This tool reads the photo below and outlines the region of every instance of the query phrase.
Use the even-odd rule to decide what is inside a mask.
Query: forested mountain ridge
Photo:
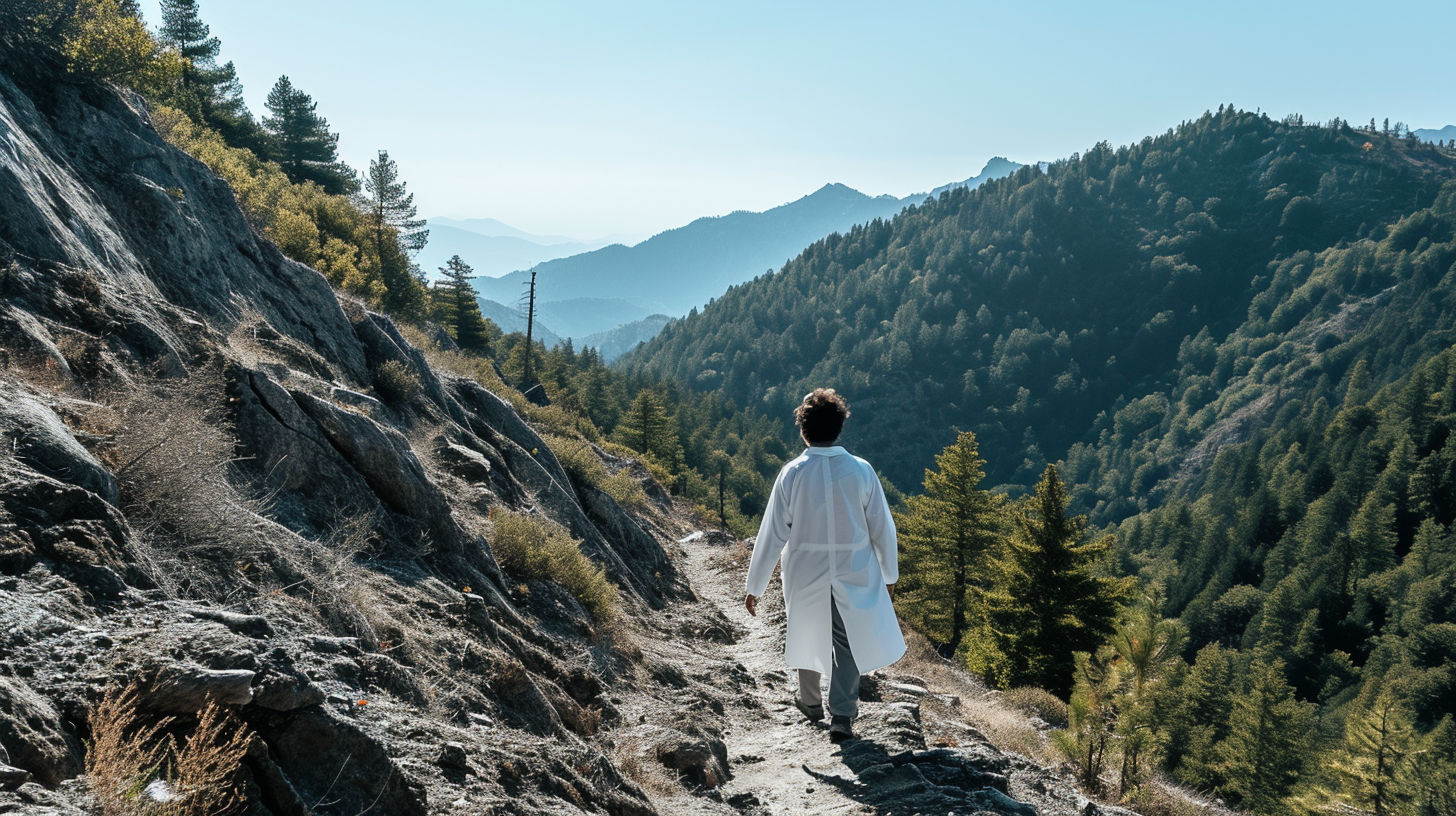
[[[810,386],[831,385],[847,394],[857,413],[846,440],[897,484],[909,487],[959,428],[977,432],[991,484],[1029,485],[1048,459],[1058,459],[1078,441],[1096,442],[1100,418],[1176,379],[1180,341],[1198,336],[1225,337],[1245,322],[1250,304],[1268,283],[1271,262],[1357,240],[1434,201],[1442,183],[1456,175],[1456,160],[1433,146],[1352,129],[1341,122],[1328,128],[1223,108],[1161,135],[1115,150],[1106,143],[1045,168],[1030,167],[974,190],[951,191],[903,213],[818,242],[777,272],[732,289],[704,311],[668,326],[658,338],[625,358],[626,365],[677,377],[772,413],[787,411]]]
[[[994,518],[1005,503],[988,493],[962,552],[981,552],[958,578],[930,558],[959,540],[936,508],[975,494],[978,440],[992,481],[1015,490],[1049,458],[1063,460],[1037,492],[1064,477],[1073,509],[1087,513],[1112,559],[1102,569],[1139,579],[1108,641],[1075,657],[1069,728],[1057,737],[1087,789],[1139,790],[1150,768],[1258,814],[1361,812],[1434,816],[1456,808],[1456,440],[1456,153],[1412,138],[1222,110],[1136,146],[1094,151],[967,194],[950,193],[898,217],[822,241],[776,274],[738,288],[627,358],[628,369],[685,376],[774,415],[812,384],[845,389],[855,409],[849,445],[910,488],[921,450],[945,447],[925,491],[902,504],[897,521],[914,557],[902,571],[901,612],[941,643],[952,619],[968,639],[958,654],[999,683],[983,637],[1018,630],[995,625],[1007,552],[1015,552],[1029,503],[1016,503],[1016,528]]]

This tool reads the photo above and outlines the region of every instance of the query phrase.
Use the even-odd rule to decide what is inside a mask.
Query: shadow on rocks
[[[909,816],[922,813],[988,813],[1000,816],[1037,816],[1036,808],[1011,798],[1007,793],[1008,781],[1006,776],[984,766],[975,757],[950,749],[892,751],[873,739],[857,738],[844,742],[839,755],[841,760],[858,778],[850,779],[831,774],[821,774],[803,765],[804,772],[825,784],[834,786],[845,796],[872,808],[883,816]]]

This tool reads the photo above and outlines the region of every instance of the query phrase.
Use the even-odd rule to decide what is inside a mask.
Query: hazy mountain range
[[[858,224],[892,217],[905,208],[952,189],[973,187],[1010,174],[1023,165],[996,156],[974,177],[903,198],[867,195],[841,184],[829,184],[802,199],[762,212],[738,211],[724,216],[700,218],[684,226],[654,236],[632,247],[616,244],[576,254],[564,254],[535,264],[539,321],[561,336],[581,339],[658,314],[678,317],[764,272],[778,268],[815,241]],[[475,283],[483,301],[514,305],[520,300],[531,273],[523,269],[497,278],[480,278]],[[467,222],[433,219],[431,229],[442,229],[451,240],[465,224],[499,233],[482,239],[526,241],[521,232],[490,218]],[[627,335],[646,340],[657,333],[651,320]],[[556,252],[572,243],[533,244],[540,253]],[[463,257],[480,271],[486,268],[462,252]],[[528,236],[531,241],[547,240],[542,236]]]
[[[1433,143],[1439,141],[1452,142],[1456,142],[1456,125],[1448,125],[1439,129],[1417,129],[1412,132],[1416,137],[1425,141]]]
[[[493,277],[528,268],[545,261],[591,251],[615,243],[630,243],[640,240],[640,236],[612,235],[586,240],[557,235],[535,235],[491,218],[459,219],[437,217],[428,219],[430,234],[428,243],[415,260],[430,278],[438,277],[437,271],[452,256],[457,254],[471,266],[478,275]]]

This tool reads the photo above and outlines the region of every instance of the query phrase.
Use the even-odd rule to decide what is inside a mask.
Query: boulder
[[[474,482],[485,482],[490,479],[492,468],[490,461],[481,453],[445,439],[441,438],[436,440],[435,453],[448,470],[463,479]]]
[[[694,736],[683,734],[676,734],[658,743],[655,749],[656,759],[666,767],[676,771],[691,785],[707,789],[717,788],[730,778],[726,746],[722,740],[712,736]]]
[[[324,702],[326,694],[322,689],[305,678],[297,675],[272,673],[263,677],[253,689],[253,703],[257,706],[275,711],[285,712]]]
[[[266,619],[260,616],[238,613],[225,610],[201,608],[194,608],[186,611],[194,617],[219,623],[236,633],[255,638],[266,638],[274,636],[274,629]]]
[[[146,710],[163,713],[194,714],[213,702],[230,705],[244,705],[253,702],[253,683],[255,672],[248,670],[211,670],[196,666],[174,665],[161,670],[152,682],[146,684],[140,695],[140,706]]]
[[[52,788],[83,771],[83,747],[62,724],[60,716],[50,703],[18,678],[0,676],[0,742],[9,758],[7,763],[30,773],[42,784]]]
[[[336,813],[378,813],[396,816],[423,816],[428,811],[425,793],[392,762],[384,744],[325,706],[311,706],[286,715],[278,715],[256,726],[266,742],[276,763],[304,802],[329,801]]]
[[[89,490],[113,505],[118,504],[118,487],[116,477],[80,444],[55,412],[34,397],[6,384],[0,383],[0,443],[20,460],[39,471],[56,479]]]

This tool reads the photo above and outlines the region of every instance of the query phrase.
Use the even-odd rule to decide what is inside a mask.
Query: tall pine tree
[[[895,520],[904,555],[899,608],[948,653],[954,654],[974,623],[971,614],[976,592],[984,588],[987,555],[999,540],[1003,523],[1002,499],[979,487],[984,477],[984,461],[980,458],[974,433],[964,432],[936,458],[937,470],[925,470],[924,494],[907,498]]]
[[[271,158],[270,141],[247,108],[242,96],[242,88],[232,61],[219,66],[220,40],[210,35],[210,28],[201,20],[197,0],[161,0],[162,25],[158,37],[166,45],[175,49],[186,62],[169,100],[195,120],[219,132],[230,146],[246,148],[263,158]]]
[[[1100,576],[1100,563],[1112,545],[1112,536],[1086,542],[1086,519],[1067,515],[1068,496],[1055,465],[1048,465],[1035,493],[1019,505],[1014,515],[1013,532],[1002,552],[990,565],[992,586],[985,594],[987,624],[977,633],[967,652],[967,664],[1001,689],[1024,685],[1037,685],[1065,698],[1072,688],[1075,651],[1093,653],[1113,631],[1121,598],[1128,588],[1128,580]]]
[[[1228,738],[1218,747],[1228,781],[1226,787],[1243,809],[1262,814],[1277,814],[1287,811],[1285,800],[1303,772],[1313,706],[1296,700],[1293,688],[1285,681],[1283,661],[1257,660],[1250,669],[1250,688],[1235,699],[1230,716]]]
[[[329,131],[327,121],[316,112],[317,103],[306,93],[292,84],[287,75],[280,77],[268,95],[265,105],[270,115],[263,118],[263,127],[272,138],[272,155],[293,182],[313,181],[332,194],[349,194],[357,191],[358,183],[353,170],[338,161],[337,152],[338,135]]]
[[[432,299],[435,305],[435,318],[447,327],[461,349],[484,355],[490,353],[490,339],[488,326],[481,313],[474,288],[470,282],[474,277],[472,268],[457,255],[451,257],[444,267],[439,270],[444,279],[434,288]]]
[[[1400,783],[1413,748],[1413,717],[1401,694],[1387,687],[1368,707],[1354,712],[1346,721],[1344,744],[1331,765],[1341,782],[1343,798],[1354,806],[1367,809],[1376,816],[1391,816],[1405,801],[1407,792]]]
[[[424,302],[424,288],[414,273],[410,256],[425,246],[429,233],[424,220],[418,219],[412,193],[407,192],[406,183],[398,179],[398,167],[385,150],[381,150],[375,160],[371,161],[364,183],[364,193],[360,202],[370,221],[370,238],[380,266],[380,276],[387,290],[383,304],[386,309],[407,319],[418,317],[422,313]]]
[[[623,413],[616,431],[619,441],[652,458],[660,464],[669,468],[676,467],[683,455],[674,419],[667,413],[660,397],[651,389],[643,389],[636,397],[627,411]]]

